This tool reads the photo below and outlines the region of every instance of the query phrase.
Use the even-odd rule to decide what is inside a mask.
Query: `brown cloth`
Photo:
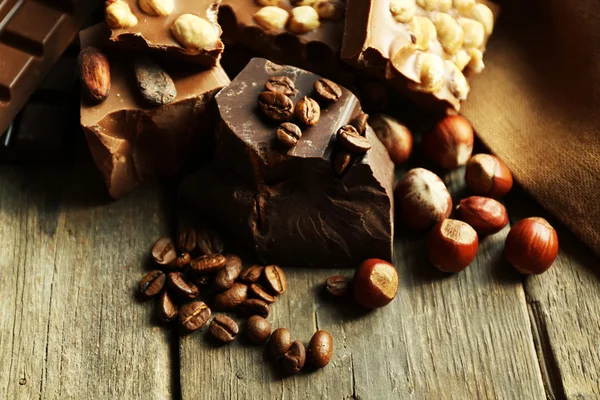
[[[596,252],[600,255],[600,0],[509,0],[497,2],[503,7],[484,59],[487,67],[482,74],[473,78],[471,95],[462,108],[462,113],[470,119],[483,142],[509,166],[517,181],[540,203],[564,223]]]

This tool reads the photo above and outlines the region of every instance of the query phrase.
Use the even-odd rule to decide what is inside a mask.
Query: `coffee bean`
[[[231,310],[235,308],[243,302],[247,297],[247,291],[248,287],[244,284],[238,283],[234,283],[234,285],[229,289],[214,296],[213,303],[214,308],[218,310]]]
[[[344,296],[347,292],[350,284],[350,279],[341,275],[335,275],[327,278],[325,285],[327,292],[333,296],[338,297]]]
[[[224,343],[229,343],[235,339],[239,332],[239,328],[237,323],[231,318],[225,315],[219,314],[213,318],[209,326],[209,331],[212,336],[216,339]]]
[[[285,275],[283,271],[279,266],[274,265],[270,265],[264,268],[264,273],[266,280],[268,289],[272,291],[274,294],[279,295],[283,294],[287,288],[287,280]]]
[[[164,322],[168,322],[173,321],[177,317],[178,313],[178,308],[171,298],[167,291],[164,291],[160,297],[159,306],[159,318]]]
[[[138,89],[141,96],[149,105],[156,106],[164,105],[169,103],[177,96],[177,91],[174,83],[172,79],[166,71],[162,67],[146,57],[135,59],[134,65],[135,75]]]
[[[254,315],[258,315],[264,318],[268,317],[270,311],[269,307],[267,303],[259,299],[247,299],[239,305],[238,309],[241,315],[247,317]]]
[[[208,285],[211,281],[211,276],[209,275],[202,275],[200,276],[195,278],[194,281],[196,285],[201,286]]]
[[[173,242],[170,238],[166,237],[158,240],[154,245],[152,249],[152,255],[154,259],[158,264],[163,265],[167,265],[171,263],[177,256]]]
[[[354,126],[350,125],[345,125],[338,130],[337,134],[337,138],[340,143],[348,150],[354,153],[360,154],[364,153],[370,149],[371,145],[368,139],[360,135]]]
[[[300,128],[296,125],[292,123],[286,122],[280,125],[276,132],[276,136],[279,142],[286,147],[290,148],[296,146],[302,136],[302,132]]]
[[[269,337],[271,333],[271,326],[268,320],[258,315],[254,315],[249,318],[247,322],[246,333],[249,340],[253,343],[257,344],[261,344],[265,342]]]
[[[238,278],[238,280],[244,283],[249,284],[257,282],[260,278],[265,267],[258,265],[254,265],[247,268],[243,269]]]
[[[276,298],[265,291],[265,289],[260,285],[256,283],[255,284],[251,284],[249,288],[249,296],[255,298],[259,299],[269,304],[275,303],[276,299]]]
[[[295,340],[290,347],[288,351],[284,353],[282,360],[282,364],[285,371],[290,374],[294,374],[299,372],[304,366],[306,358],[306,354],[304,345],[299,341]]]
[[[211,311],[205,303],[201,301],[192,301],[181,308],[179,314],[179,319],[181,326],[182,326],[189,331],[194,331],[200,328],[209,320],[211,315]]]
[[[217,292],[226,290],[232,287],[239,275],[242,269],[242,260],[238,256],[234,255],[227,255],[226,258],[226,263],[225,267],[218,271],[215,277],[213,288]]]
[[[174,261],[169,264],[169,268],[178,270],[182,269],[186,266],[191,262],[191,258],[189,253],[185,252],[179,255]]]
[[[261,111],[269,118],[280,122],[288,120],[294,114],[294,105],[291,99],[282,93],[276,92],[263,92],[259,94],[258,105]]]
[[[180,252],[189,252],[193,251],[196,247],[196,232],[194,228],[187,228],[181,232],[178,239],[178,244],[177,246]]]
[[[211,254],[207,255],[201,256],[191,261],[190,266],[191,270],[196,273],[204,275],[213,273],[225,267],[227,261],[226,257],[220,254]]]
[[[288,329],[284,328],[277,328],[272,334],[269,341],[269,348],[270,352],[273,356],[277,357],[281,356],[289,350],[293,342],[291,334]]]
[[[285,76],[272,76],[265,82],[265,87],[268,91],[281,93],[287,96],[292,96],[296,94],[295,84],[289,77]]]
[[[362,136],[365,136],[368,123],[369,115],[361,111],[350,123],[350,125],[354,126],[359,134]]]
[[[342,90],[339,85],[327,79],[322,78],[314,82],[313,86],[315,91],[320,99],[329,102],[335,102],[339,100],[342,96]]]
[[[158,270],[154,270],[146,274],[141,280],[139,285],[141,293],[149,297],[153,296],[159,293],[163,288],[165,283],[166,277],[162,271]]]
[[[307,358],[309,363],[318,368],[323,368],[330,362],[333,351],[333,339],[330,333],[323,330],[319,330],[314,334],[309,343],[307,353]]]
[[[333,160],[333,168],[336,175],[340,176],[344,174],[351,165],[353,161],[353,157],[351,153],[345,150],[340,150],[335,156]]]
[[[179,272],[171,272],[168,276],[168,283],[169,287],[173,292],[175,294],[182,299],[196,299],[199,295],[199,290],[197,286],[190,282],[186,279],[183,273]]]
[[[320,107],[318,103],[313,99],[305,96],[296,104],[295,109],[295,114],[297,119],[302,125],[307,126],[313,126],[317,124],[320,118]]]
[[[212,230],[208,229],[199,229],[196,233],[196,238],[197,246],[201,253],[205,255],[217,254],[221,254],[224,250],[224,244],[222,239],[218,233]]]

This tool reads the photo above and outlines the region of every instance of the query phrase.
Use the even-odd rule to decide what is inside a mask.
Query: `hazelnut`
[[[470,87],[464,75],[460,69],[450,60],[443,61],[448,69],[449,79],[449,88],[452,93],[457,99],[462,100],[466,100],[468,94],[470,90]]]
[[[480,49],[471,48],[473,49],[469,49],[469,53],[470,57],[468,64],[469,69],[475,73],[481,73],[485,67],[485,65],[483,61],[483,54]]]
[[[215,26],[206,20],[195,15],[191,14],[183,14],[176,19],[171,28],[173,35],[186,49],[199,50],[213,44],[218,40],[219,34]]]
[[[174,0],[138,0],[138,4],[141,9],[146,13],[153,16],[166,16],[172,13],[174,8]]]
[[[420,16],[415,16],[412,20],[409,25],[409,29],[413,39],[413,43],[418,50],[427,50],[431,41],[435,40],[436,36],[436,29],[432,21],[426,17]]]
[[[317,1],[315,0],[291,0],[292,5],[295,6],[311,6]]]
[[[279,0],[256,0],[257,4],[261,6],[277,6],[279,2]]]
[[[254,18],[258,25],[267,30],[279,30],[284,29],[286,25],[289,18],[289,13],[285,10],[281,8],[274,6],[267,6],[262,8],[254,14]]]
[[[476,257],[478,246],[478,237],[476,231],[469,225],[462,221],[451,219],[447,219],[434,226],[428,237],[427,244],[427,252],[429,259],[434,265],[438,269],[445,272],[460,272],[470,265]]]
[[[495,200],[490,198],[477,196],[473,196],[465,199],[461,200],[457,210],[461,220],[467,223],[476,230],[479,235],[487,235],[496,233],[503,229],[508,223],[508,214],[506,208],[502,204]]]
[[[403,23],[410,22],[413,18],[417,9],[413,0],[391,0],[390,5],[390,11],[394,17],[396,21]]]
[[[359,265],[354,275],[352,282],[352,288],[356,301],[362,306],[370,309],[383,307],[388,304],[395,298],[399,284],[398,274],[394,266],[390,263],[386,261],[378,259],[368,259]]]
[[[555,230],[544,218],[536,217],[530,217],[517,222],[511,229],[507,237],[505,245],[505,256],[509,263],[522,274],[540,274],[548,270],[555,260],[558,254],[559,247],[557,234]]]
[[[370,125],[386,148],[394,164],[398,165],[407,161],[411,155],[413,144],[413,138],[409,129],[392,117],[381,114],[370,119]]]
[[[453,0],[453,5],[456,9],[462,13],[469,13],[476,2],[475,0]]]
[[[492,33],[494,25],[494,17],[493,13],[488,6],[482,3],[476,3],[472,8],[471,12],[473,19],[481,23],[483,26],[487,35],[489,35]]]
[[[463,47],[467,48],[479,48],[483,45],[485,38],[485,28],[480,22],[465,18],[458,21],[464,33]]]
[[[513,183],[513,178],[508,168],[504,162],[495,156],[487,154],[477,154],[470,159],[466,168],[465,179],[468,187],[477,194],[496,198],[504,196],[511,190]]]
[[[395,190],[395,199],[397,215],[405,224],[414,229],[423,230],[429,229],[433,225],[447,218],[450,214],[452,210],[452,199],[443,181],[431,171],[421,168],[417,168],[409,171],[398,184]]]
[[[442,120],[429,132],[423,138],[423,148],[425,153],[433,162],[442,167],[448,169],[453,169],[466,164],[471,156],[473,148],[474,138],[473,130],[471,124],[464,117],[457,115],[452,115],[446,117]]]
[[[113,29],[117,29],[130,28],[138,24],[138,20],[132,12],[128,4],[121,0],[110,0],[106,2],[105,15],[105,19],[108,26]]]
[[[316,29],[320,26],[319,15],[313,7],[309,6],[299,6],[301,7],[296,7],[291,10],[291,17],[289,25],[289,30],[294,33],[299,34],[307,33]]]
[[[433,21],[437,31],[437,35],[442,46],[447,53],[452,54],[456,53],[463,43],[463,31],[459,25],[453,17],[446,13],[437,13],[435,16]]]
[[[411,85],[412,88],[416,90],[428,93],[434,93],[440,90],[444,82],[445,74],[445,64],[441,57],[434,54],[426,53],[424,52],[419,55],[418,62],[418,67],[420,83],[415,85]]]
[[[324,20],[338,21],[342,19],[344,15],[345,11],[345,5],[342,1],[338,0],[317,0],[313,5],[313,7],[317,12],[320,18]]]
[[[452,60],[456,65],[461,72],[467,65],[468,65],[471,60],[471,55],[464,50],[459,50],[459,51],[455,53]]]
[[[416,3],[421,7],[428,11],[432,11],[436,9],[438,6],[438,0],[416,0]]]

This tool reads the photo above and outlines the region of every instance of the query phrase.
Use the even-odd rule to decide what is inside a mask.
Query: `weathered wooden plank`
[[[397,267],[401,277],[399,294],[395,301],[385,308],[368,313],[328,301],[317,295],[320,286],[326,277],[340,270],[286,269],[290,282],[288,291],[273,307],[273,316],[269,318],[275,327],[289,327],[296,337],[307,343],[316,326],[333,334],[335,352],[332,364],[323,370],[283,379],[275,373],[262,348],[250,346],[238,341],[222,347],[212,347],[201,333],[181,338],[180,345],[182,394],[184,399],[356,398],[367,399],[499,398],[504,399],[545,399],[545,394],[534,346],[522,282],[518,274],[505,263],[501,254],[507,228],[501,233],[483,240],[477,260],[467,271],[454,275],[446,275],[436,272],[425,259],[423,238],[414,239],[407,235],[398,235],[396,247]],[[455,193],[463,191],[462,171],[457,171],[448,178]]]
[[[593,252],[553,219],[527,196],[520,191],[509,199],[511,215],[515,220],[531,216],[541,216],[547,218],[558,230],[560,249],[559,255],[551,269],[541,275],[525,277],[524,284],[534,337],[546,388],[551,399],[591,399],[600,398],[600,286],[600,260]]]
[[[169,399],[173,393],[168,333],[153,322],[152,306],[137,303],[134,292],[149,247],[154,239],[166,230],[167,225],[157,188],[149,185],[119,202],[110,202],[90,160],[70,167],[40,168],[0,167],[0,302],[3,308],[0,318],[0,364],[4,370],[0,377],[0,399],[120,398]]]

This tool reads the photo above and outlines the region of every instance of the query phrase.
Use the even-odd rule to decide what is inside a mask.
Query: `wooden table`
[[[0,372],[0,399],[314,399],[600,399],[600,268],[597,257],[559,226],[561,252],[552,270],[540,276],[521,277],[503,261],[502,246],[509,228],[482,241],[477,261],[463,273],[447,275],[436,272],[425,259],[423,240],[397,235],[396,262],[401,278],[398,297],[386,308],[366,313],[332,302],[318,295],[325,277],[337,271],[351,275],[351,270],[286,269],[291,288],[272,308],[271,324],[290,328],[295,336],[306,343],[317,328],[329,330],[334,337],[335,351],[331,364],[322,370],[282,379],[262,348],[237,342],[218,348],[207,344],[204,331],[181,338],[156,323],[152,302],[137,301],[136,287],[147,263],[148,250],[157,237],[172,233],[172,190],[150,183],[118,202],[109,202],[101,181],[87,155],[73,165],[53,167],[0,166]],[[545,213],[517,190],[506,200],[513,219]],[[444,177],[456,197],[464,194],[461,170]]]

